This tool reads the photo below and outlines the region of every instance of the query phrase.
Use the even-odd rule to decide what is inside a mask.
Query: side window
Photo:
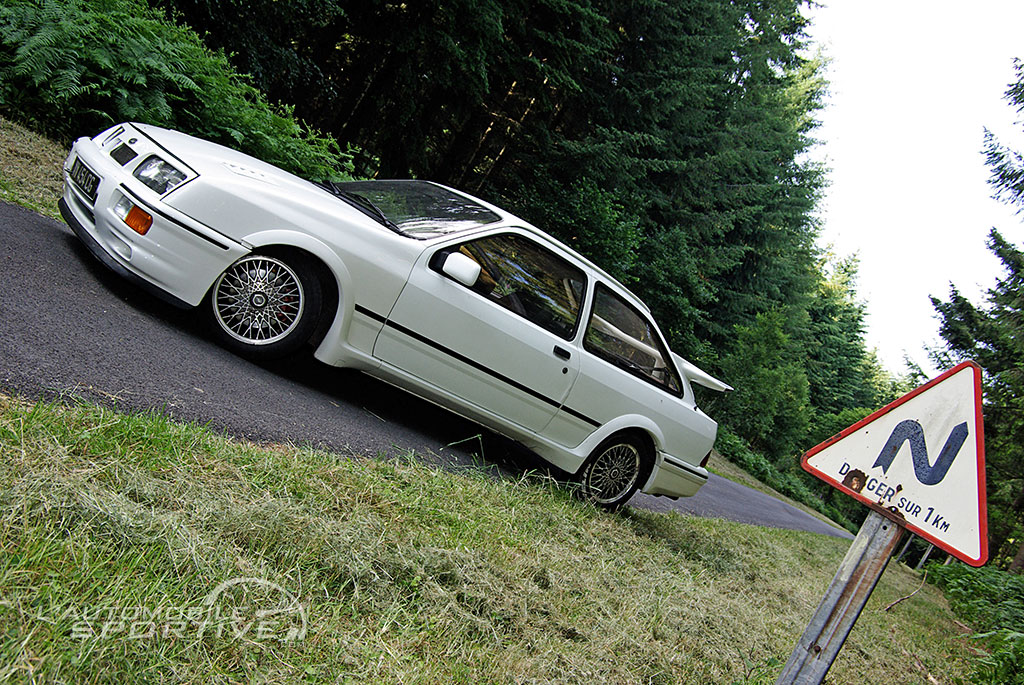
[[[680,384],[675,372],[666,362],[667,354],[649,320],[624,300],[602,284],[598,284],[595,290],[593,309],[584,340],[584,348],[599,357],[675,394],[680,393]]]
[[[473,290],[501,306],[523,317],[537,325],[565,339],[571,339],[576,331],[586,280],[584,272],[566,260],[525,237],[513,234],[502,234],[468,242],[461,245],[459,250],[481,264],[481,274]]]

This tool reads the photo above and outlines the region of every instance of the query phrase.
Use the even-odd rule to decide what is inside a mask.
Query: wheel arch
[[[600,441],[584,460],[584,464],[594,458],[602,445],[606,444],[617,438],[624,437],[634,438],[639,443],[645,452],[642,456],[646,457],[645,472],[640,479],[645,482],[650,475],[656,463],[658,448],[651,433],[643,428],[635,426],[619,429],[609,434]]]
[[[245,242],[251,246],[251,253],[271,255],[297,251],[311,260],[317,271],[325,297],[323,316],[311,340],[315,347],[329,340],[336,341],[345,339],[351,318],[347,313],[353,311],[355,302],[352,298],[351,275],[343,262],[336,253],[321,241],[310,235],[288,230],[266,230],[246,237]]]
[[[629,428],[623,429],[609,437],[621,435],[630,435],[635,437],[641,442],[647,453],[646,455],[652,465],[656,459],[657,453],[657,446],[652,435],[644,429],[638,427],[636,428]]]
[[[610,438],[621,434],[630,433],[637,435],[649,450],[649,455],[652,461],[656,459],[657,453],[664,442],[664,436],[659,427],[647,417],[640,415],[625,415],[616,418],[597,429],[580,444],[574,451],[580,459],[575,472],[580,470],[598,447]]]

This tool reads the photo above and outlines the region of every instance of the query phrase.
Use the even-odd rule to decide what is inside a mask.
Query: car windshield
[[[432,238],[478,227],[501,220],[500,216],[477,202],[432,183],[420,181],[358,181],[332,184],[334,192],[350,196],[354,195],[366,200],[403,235],[419,239]],[[381,218],[372,210],[362,209],[378,222]]]

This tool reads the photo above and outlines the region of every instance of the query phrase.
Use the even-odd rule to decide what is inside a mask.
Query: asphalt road
[[[450,467],[485,464],[503,473],[522,473],[524,469],[543,469],[543,462],[518,445],[422,400],[356,372],[325,366],[308,356],[289,362],[259,367],[214,345],[195,313],[178,310],[131,286],[98,263],[64,224],[16,206],[0,203],[0,391],[33,399],[79,397],[125,410],[157,409],[177,419],[202,423],[231,435],[263,442],[309,443],[359,455],[392,456],[412,450],[425,461]],[[767,495],[714,475],[697,496],[676,501],[637,494],[630,505],[659,511],[676,510],[696,515],[846,537],[852,536]]]

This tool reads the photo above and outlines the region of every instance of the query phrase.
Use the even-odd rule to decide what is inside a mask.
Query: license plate
[[[77,157],[70,171],[70,177],[79,188],[95,203],[97,196],[97,190],[99,182],[99,177],[81,162]]]

